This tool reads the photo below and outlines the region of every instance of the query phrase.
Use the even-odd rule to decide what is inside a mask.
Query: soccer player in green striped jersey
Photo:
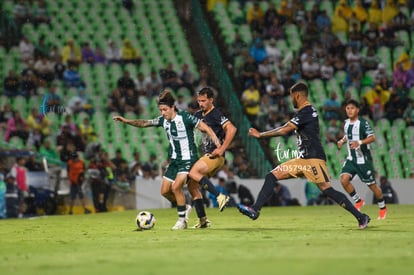
[[[194,129],[196,128],[203,132],[207,133],[218,148],[220,148],[220,141],[212,129],[204,122],[189,113],[185,111],[180,111],[174,106],[175,101],[170,91],[167,89],[160,94],[158,104],[161,116],[151,120],[136,119],[138,120],[127,119],[121,116],[114,116],[113,119],[136,127],[163,127],[166,132],[169,142],[169,165],[163,177],[161,188],[161,194],[170,201],[177,204],[178,219],[176,223],[172,228],[174,230],[187,229],[186,209],[186,199],[182,188],[187,181],[187,177],[192,166],[198,159],[197,149],[194,139]]]
[[[374,170],[369,144],[375,141],[375,135],[368,121],[358,115],[359,109],[359,103],[352,99],[347,102],[345,107],[348,119],[345,120],[344,130],[345,136],[337,142],[339,150],[345,142],[348,150],[348,155],[342,168],[340,180],[343,187],[353,199],[355,203],[355,206],[359,211],[365,203],[363,199],[359,196],[351,182],[355,175],[358,175],[361,181],[368,185],[369,189],[372,191],[378,202],[378,205],[380,209],[378,219],[385,219],[387,211],[382,192],[376,183],[375,179]]]

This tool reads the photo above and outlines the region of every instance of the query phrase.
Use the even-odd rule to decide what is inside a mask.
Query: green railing
[[[264,152],[256,138],[251,138],[247,136],[248,130],[251,126],[250,122],[244,114],[239,99],[223,63],[221,56],[212,36],[211,32],[203,15],[202,8],[199,0],[192,0],[192,7],[194,24],[200,36],[202,45],[211,65],[213,75],[216,80],[221,96],[226,103],[231,113],[231,119],[232,121],[238,129],[238,135],[241,139],[246,149],[247,156],[250,160],[252,165],[257,171],[259,177],[264,177],[272,168],[271,164],[266,158]]]

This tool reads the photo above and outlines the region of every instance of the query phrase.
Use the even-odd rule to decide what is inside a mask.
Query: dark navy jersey
[[[193,115],[198,118],[207,124],[214,132],[222,144],[225,137],[225,132],[223,126],[229,119],[221,113],[220,109],[214,108],[206,114],[203,114],[201,109]],[[200,146],[201,152],[204,154],[213,152],[216,148],[216,146],[209,136],[203,132]]]
[[[297,138],[297,142],[299,153],[301,158],[307,159],[314,158],[321,159],[326,161],[326,156],[324,152],[323,147],[320,140],[320,132],[318,116],[317,111],[312,105],[307,105],[298,111],[295,115],[290,121],[292,123],[298,128],[295,131]]]

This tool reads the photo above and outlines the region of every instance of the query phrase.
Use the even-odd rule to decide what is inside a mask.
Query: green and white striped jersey
[[[158,127],[163,127],[166,132],[169,142],[169,158],[177,160],[189,160],[198,158],[197,149],[194,139],[194,130],[199,124],[200,120],[186,111],[179,111],[173,120],[169,121],[160,116],[154,121],[154,125]]]
[[[371,161],[372,159],[370,151],[370,146],[367,144],[362,144],[359,148],[355,149],[351,149],[349,145],[351,141],[357,141],[362,140],[370,136],[374,135],[374,132],[370,125],[368,121],[364,119],[359,117],[357,120],[351,123],[350,119],[345,120],[344,131],[346,135],[348,140],[347,145],[348,154],[347,159],[353,161],[358,164],[364,164],[367,160]]]

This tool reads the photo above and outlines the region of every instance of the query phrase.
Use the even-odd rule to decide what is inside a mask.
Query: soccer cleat
[[[200,218],[198,223],[191,228],[198,229],[209,228],[211,226],[211,222],[205,217],[204,218]]]
[[[387,212],[387,208],[383,208],[379,210],[379,213],[378,220],[382,220],[386,218]]]
[[[188,223],[191,211],[192,211],[192,209],[191,205],[187,204],[186,206],[185,217],[185,222]]]
[[[172,228],[172,230],[182,230],[187,228],[187,222],[185,221],[183,221],[179,219],[176,223]]]
[[[359,228],[362,229],[366,228],[368,225],[368,224],[370,221],[371,220],[369,216],[365,214],[361,214],[363,215],[358,219]]]
[[[358,202],[355,203],[355,207],[359,212],[361,208],[365,205],[365,201],[361,198]]]
[[[226,195],[220,193],[217,197],[217,200],[220,212],[222,212],[227,205],[230,200],[230,197]]]
[[[239,211],[240,212],[244,215],[248,216],[250,219],[255,220],[259,217],[260,213],[260,212],[248,206],[241,204],[237,204],[237,207]]]

